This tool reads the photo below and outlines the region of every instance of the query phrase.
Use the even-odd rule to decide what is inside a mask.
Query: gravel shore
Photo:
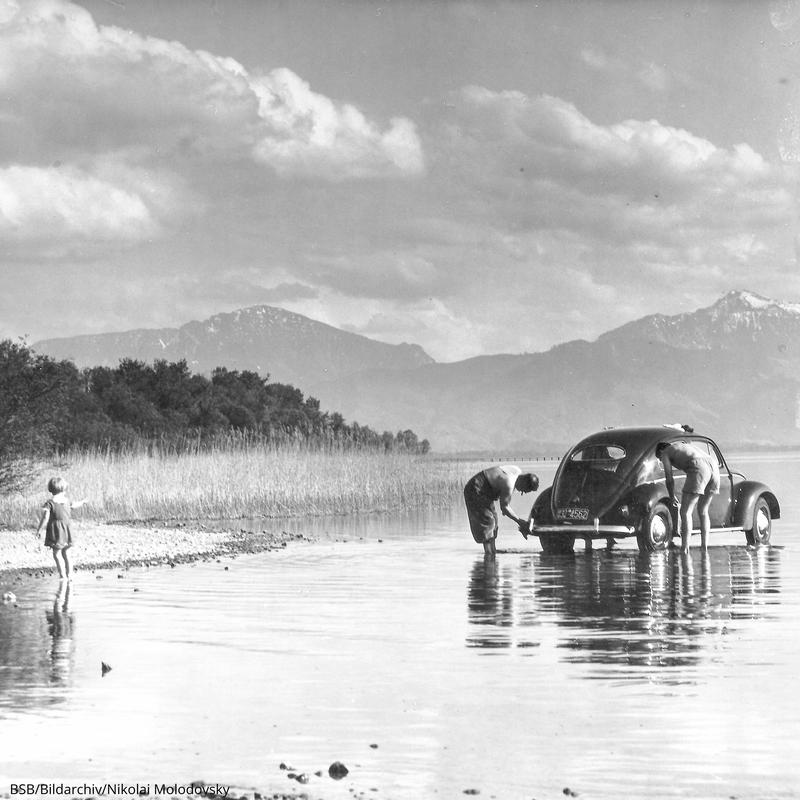
[[[76,571],[91,569],[184,563],[240,553],[260,552],[285,547],[288,541],[306,538],[282,532],[250,532],[242,530],[213,530],[181,523],[169,525],[82,523],[76,534],[76,543],[71,551],[73,567]],[[30,530],[22,531],[0,531],[0,575],[20,572],[29,573],[55,569],[51,550]]]

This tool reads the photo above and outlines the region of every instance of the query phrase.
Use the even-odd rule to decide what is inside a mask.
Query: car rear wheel
[[[655,504],[647,516],[643,519],[637,535],[638,546],[641,552],[654,552],[669,547],[673,534],[673,522],[672,513],[669,507],[662,502]]]
[[[574,547],[574,536],[560,534],[546,533],[542,533],[538,535],[543,553],[550,555],[555,555],[572,554]]]
[[[745,532],[748,544],[754,545],[761,544],[769,544],[771,533],[772,519],[769,505],[764,497],[759,497],[755,505],[753,515],[753,527]]]

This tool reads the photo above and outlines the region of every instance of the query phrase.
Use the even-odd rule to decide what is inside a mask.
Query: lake
[[[460,498],[449,512],[283,523],[283,528],[317,535],[318,542],[294,544],[282,551],[177,567],[79,573],[66,595],[55,578],[29,578],[12,585],[17,604],[0,605],[0,794],[13,782],[183,784],[195,780],[234,785],[238,792],[316,797],[455,798],[469,794],[498,798],[717,798],[747,800],[800,797],[800,692],[797,688],[800,625],[800,455],[761,454],[731,458],[732,466],[773,486],[783,507],[770,547],[747,548],[743,534],[713,538],[707,559],[695,547],[688,560],[673,552],[642,556],[628,540],[612,551],[576,549],[575,557],[544,557],[535,539],[524,541],[510,521],[502,522],[496,560],[487,562],[469,534]],[[336,760],[350,769],[344,780],[331,780],[326,770]],[[548,486],[554,466],[531,464]],[[532,498],[515,495],[512,506],[527,513]],[[288,774],[306,773],[309,783],[300,784]]]

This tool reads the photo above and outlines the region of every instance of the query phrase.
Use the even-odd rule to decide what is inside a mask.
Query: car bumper
[[[548,525],[535,525],[531,532],[534,536],[543,533],[555,533],[567,535],[581,535],[592,534],[600,536],[610,535],[629,536],[635,534],[635,528],[632,526],[618,525],[588,524],[552,524]]]

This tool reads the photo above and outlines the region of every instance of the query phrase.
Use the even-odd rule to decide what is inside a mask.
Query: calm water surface
[[[696,549],[687,561],[672,552],[643,558],[629,542],[611,552],[577,550],[574,557],[545,557],[505,522],[496,561],[487,563],[469,535],[462,508],[436,515],[370,518],[317,524],[321,542],[292,545],[284,551],[190,566],[79,574],[66,597],[55,579],[29,579],[10,586],[18,601],[0,608],[0,793],[13,781],[222,782],[266,792],[306,791],[310,797],[457,798],[470,789],[495,798],[558,798],[566,787],[583,798],[800,798],[800,646],[800,456],[763,456],[734,459],[743,472],[774,486],[785,514],[773,528],[773,547],[746,548],[743,535],[716,539],[705,560]],[[352,770],[341,783],[313,773],[340,759]],[[277,767],[282,762],[312,778],[302,787]],[[553,469],[539,469],[546,485]],[[102,678],[102,660],[114,668]],[[531,504],[516,497],[518,512]]]

